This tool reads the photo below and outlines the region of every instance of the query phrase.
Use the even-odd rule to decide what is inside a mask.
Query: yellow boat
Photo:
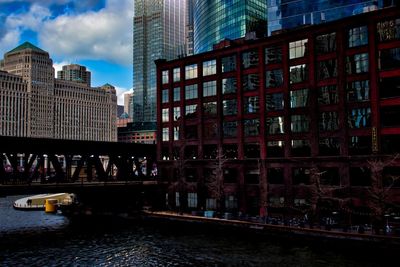
[[[45,210],[46,200],[47,200],[51,199],[53,204],[58,205],[68,205],[72,204],[75,200],[75,195],[71,193],[57,193],[55,194],[43,194],[26,197],[17,200],[13,203],[13,207],[16,209],[21,210]]]

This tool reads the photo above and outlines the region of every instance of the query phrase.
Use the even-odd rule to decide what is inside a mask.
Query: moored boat
[[[17,200],[13,203],[13,207],[18,210],[44,210],[45,208],[46,200],[51,199],[52,199],[56,200],[56,204],[59,205],[68,205],[72,204],[75,200],[75,195],[70,193],[58,193],[54,194],[43,194],[26,197]]]

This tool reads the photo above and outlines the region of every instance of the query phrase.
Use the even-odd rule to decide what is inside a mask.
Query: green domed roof
[[[7,54],[10,53],[16,52],[27,49],[31,49],[38,52],[47,53],[47,52],[37,47],[29,42],[24,42],[24,43],[15,48],[8,52],[7,53]]]

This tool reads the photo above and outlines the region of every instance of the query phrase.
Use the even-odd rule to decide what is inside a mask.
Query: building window
[[[332,131],[337,130],[339,125],[339,121],[337,112],[331,111],[327,111],[325,112],[321,112],[319,116],[319,130],[322,131]]]
[[[302,65],[290,66],[290,84],[304,82],[308,80],[308,65],[306,64],[300,64]]]
[[[248,68],[257,67],[259,63],[258,51],[257,50],[253,50],[251,51],[243,52],[242,55],[242,64],[243,68],[247,69]]]
[[[308,39],[302,39],[304,40],[299,40],[294,42],[290,42],[289,45],[289,59],[293,59],[303,57],[307,54],[308,50],[307,52]]]
[[[218,150],[217,145],[204,145],[203,148],[203,159],[215,159],[217,158]]]
[[[322,168],[320,169],[321,173],[320,178],[320,183],[323,185],[338,186],[340,185],[340,181],[339,170],[337,167],[331,167],[327,168]]]
[[[260,169],[250,169],[250,170],[246,170],[244,175],[245,183],[248,184],[259,184]],[[252,157],[247,157],[250,158],[254,158]],[[254,157],[255,159],[255,156]]]
[[[348,117],[349,127],[352,128],[361,128],[370,127],[371,125],[371,110],[368,106],[368,108],[360,108],[352,109]]]
[[[162,83],[164,84],[168,84],[169,80],[169,74],[168,70],[163,70],[162,73]]]
[[[316,43],[315,45],[317,54],[321,54],[328,53],[336,51],[336,33],[330,33],[328,34],[320,35],[316,37]]]
[[[173,94],[174,102],[179,101],[180,101],[180,87],[177,87],[173,89]]]
[[[266,64],[270,64],[281,63],[282,61],[282,47],[278,46],[276,47],[270,47],[265,49],[265,60]]]
[[[204,82],[203,85],[203,97],[212,96],[216,95],[216,81],[214,80],[215,81]]]
[[[368,31],[367,26],[363,26],[359,27],[353,28],[348,31],[348,45],[350,48],[360,46],[369,44],[368,43]]]
[[[311,154],[311,150],[310,141],[308,140],[293,140],[291,141],[292,145],[292,152],[291,150],[292,156],[310,156]]]
[[[216,116],[217,112],[217,102],[204,102],[203,105],[203,112],[204,116]]]
[[[163,128],[162,131],[162,141],[169,141],[169,128]]]
[[[223,114],[224,116],[235,115],[237,114],[237,100],[235,99],[230,99],[226,100],[223,100]]]
[[[224,137],[231,138],[236,137],[237,135],[237,131],[238,125],[237,121],[224,121],[223,124],[223,131]]]
[[[257,96],[253,96],[249,97],[245,97],[244,100],[244,112],[247,114],[254,113],[258,113],[259,111],[259,97]]]
[[[372,146],[371,140],[371,136],[369,135],[365,136],[350,136],[349,139],[349,154],[354,155],[363,155],[370,154],[371,152],[371,144]]]
[[[244,120],[244,135],[247,136],[255,136],[259,135],[260,128],[260,124],[259,119],[247,119],[249,120]]]
[[[225,94],[236,93],[237,87],[237,79],[233,77],[228,78],[222,79],[222,93]]]
[[[369,80],[364,80],[362,81],[356,81],[348,83],[347,84],[347,98],[348,102],[355,102],[366,101],[370,99],[369,95],[370,91],[369,86]]]
[[[331,137],[327,138],[323,138],[319,140],[319,155],[324,156],[330,156],[339,155],[340,153],[340,142],[339,138]]]
[[[173,71],[173,82],[179,82],[180,80],[180,68],[174,68]]]
[[[267,94],[266,97],[266,107],[267,111],[272,111],[283,110],[284,106],[284,104],[283,93],[276,93],[272,94]]]
[[[399,127],[400,125],[400,106],[389,106],[385,107],[381,107],[380,111],[381,123],[382,127]]]
[[[185,66],[185,78],[186,80],[193,79],[198,77],[197,66],[197,64],[193,64],[191,65]]]
[[[255,143],[245,143],[243,149],[244,147],[244,157],[247,158],[260,158],[260,148],[259,144]]]
[[[217,129],[218,131],[217,125],[214,121],[213,123],[205,123],[203,127],[203,131],[204,133],[203,135],[205,139],[213,139],[217,138]]]
[[[209,210],[215,210],[217,205],[216,203],[217,203],[216,199],[214,198],[207,198],[206,201],[206,209]]]
[[[268,183],[273,184],[282,184],[284,183],[283,168],[268,168],[267,171]]]
[[[400,18],[397,19],[389,20],[377,23],[377,33],[379,41],[382,42],[395,40],[399,40],[400,38]]]
[[[191,208],[197,208],[197,193],[188,193],[188,207]]]
[[[266,82],[266,87],[269,88],[281,87],[283,84],[283,73],[282,69],[277,69],[273,70],[270,70],[266,71],[266,78],[265,76]]]
[[[318,80],[320,80],[337,77],[337,60],[335,59],[330,59],[332,60],[319,61],[318,64]]]
[[[325,105],[336,104],[339,102],[338,99],[337,85],[330,85],[326,86],[323,86],[318,88],[318,103],[321,105]]]
[[[276,141],[268,141],[267,144],[267,157],[283,157],[284,155],[284,141],[280,141],[274,140]]]
[[[223,157],[229,159],[237,159],[238,155],[238,145],[236,144],[224,144],[223,147]],[[236,179],[235,180],[236,182]]]
[[[306,132],[310,131],[309,130],[309,122],[310,124],[309,117],[306,115],[301,114],[299,115],[292,115],[291,118],[291,131],[295,133]]]
[[[300,90],[290,91],[290,107],[293,108],[307,107],[308,105],[309,94],[309,90],[307,89],[302,89]]]
[[[178,121],[180,119],[181,115],[181,108],[179,107],[174,107],[173,110],[174,121]]]
[[[363,53],[361,54],[357,54],[349,56],[346,57],[346,70],[347,74],[357,74],[364,73],[369,71],[369,57],[367,53]]]
[[[243,86],[242,86],[244,91],[251,91],[258,90],[260,83],[259,75],[257,74],[246,74],[248,75],[243,75],[242,80]]]
[[[267,133],[270,134],[283,134],[284,132],[284,117],[282,116],[278,116],[280,117],[267,117],[267,122],[266,120],[267,128]]]
[[[164,89],[163,91],[162,89],[162,103],[168,103],[169,101],[169,95],[168,91],[169,91],[168,89]]]
[[[381,135],[381,144],[382,152],[386,154],[391,154],[400,153],[400,135],[396,135],[398,134],[394,135]]]
[[[175,141],[179,140],[180,132],[180,128],[179,126],[175,126],[174,129],[174,139]]]
[[[232,195],[230,195],[225,197],[225,208],[229,210],[233,210],[237,209],[238,205],[238,201],[236,197]],[[232,181],[229,183],[236,183],[236,176],[235,179],[232,178],[226,181]],[[231,169],[227,169],[229,170],[224,170],[226,171],[233,170]],[[232,176],[234,175],[228,174],[226,175]],[[235,174],[237,175],[236,172]]]
[[[233,56],[224,57],[221,59],[221,63],[222,71],[223,73],[233,71],[237,70],[236,69],[236,57],[235,55],[231,55]]]
[[[194,99],[198,97],[198,93],[197,84],[192,84],[194,85],[186,85],[185,88],[185,98],[186,100],[190,99]]]
[[[198,150],[197,146],[186,146],[185,149],[184,154],[184,158],[187,159],[197,159],[198,155]]]
[[[169,108],[163,108],[162,111],[162,122],[168,122],[169,120]]]
[[[292,171],[293,183],[294,185],[305,184],[307,185],[310,184],[310,169],[306,168],[293,168]]]
[[[350,184],[352,186],[370,186],[371,184],[371,173],[369,169],[364,167],[351,167],[349,168]]]
[[[194,105],[187,105],[185,108],[185,116],[188,120],[189,119],[197,117],[197,104],[192,104]]]
[[[197,125],[186,125],[185,128],[185,137],[188,139],[198,139],[198,136]]]
[[[213,60],[203,62],[203,76],[207,76],[216,74],[216,61],[215,59]]]
[[[379,94],[381,99],[395,97],[400,97],[400,77],[390,77],[388,78],[380,78],[379,83]]]
[[[379,69],[382,70],[389,70],[393,69],[400,68],[400,48],[391,48],[393,49],[388,49],[379,51]]]
[[[176,207],[180,207],[180,196],[179,192],[176,192],[175,195],[175,205]]]

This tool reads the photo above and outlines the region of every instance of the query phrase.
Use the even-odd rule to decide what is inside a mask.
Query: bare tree
[[[216,199],[217,205],[217,210],[220,210],[222,208],[222,204],[224,196],[224,175],[223,170],[224,164],[229,160],[224,157],[224,156],[221,151],[218,151],[218,153],[214,162],[213,163],[213,169],[212,173],[208,178],[206,182],[208,191],[209,192],[211,197]]]
[[[379,230],[383,228],[384,219],[384,215],[387,211],[388,206],[389,202],[390,191],[393,186],[400,176],[390,176],[384,177],[383,172],[385,168],[389,166],[393,166],[399,157],[399,154],[387,159],[374,158],[367,161],[367,162],[371,172],[371,186],[368,191],[369,195],[369,199],[368,204],[371,209],[373,222],[375,230],[378,234]],[[387,184],[384,184],[384,178],[388,178],[386,179]]]

